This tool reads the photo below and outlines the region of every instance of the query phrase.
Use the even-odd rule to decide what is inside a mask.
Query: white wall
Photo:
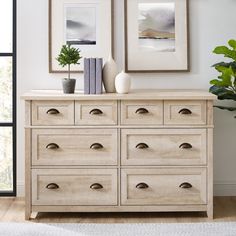
[[[236,7],[236,0],[189,0],[190,4],[190,18],[191,72],[187,73],[145,74],[133,75],[132,88],[140,88],[207,89],[209,88],[209,80],[215,78],[216,74],[210,66],[221,59],[211,53],[212,49],[217,45],[225,44],[230,38],[236,38],[236,17],[235,13]],[[48,67],[48,0],[20,0],[18,3],[18,97],[28,90],[35,89],[61,89],[61,79],[62,75],[48,74]],[[214,160],[214,170],[215,193],[218,195],[236,195],[236,160],[235,149],[236,121],[231,113],[215,110],[215,136],[214,149],[215,153]],[[22,194],[24,183],[24,103],[18,98],[18,193]],[[120,69],[122,69],[123,59],[122,51],[124,34],[123,29],[124,10],[123,0],[115,0],[115,57]],[[83,78],[77,79],[77,89],[83,89]]]

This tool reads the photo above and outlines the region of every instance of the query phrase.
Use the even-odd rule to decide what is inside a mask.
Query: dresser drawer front
[[[121,197],[121,201],[122,205],[184,205],[207,204],[207,198],[206,193],[207,189],[206,178],[206,169],[202,168],[181,168],[175,169],[167,168],[159,169],[123,169],[121,175],[122,181],[121,190],[122,194]]]
[[[126,125],[162,125],[163,123],[163,102],[161,101],[122,101],[121,104],[121,124]]]
[[[207,118],[206,111],[206,101],[165,101],[164,104],[164,124],[167,125],[205,125],[206,123],[206,116]]]
[[[203,165],[207,164],[206,142],[206,138],[207,134],[205,129],[123,129],[121,132],[121,153],[122,165]]]
[[[32,169],[32,204],[35,205],[54,205],[52,206],[61,205],[117,205],[117,169],[71,169]]]
[[[49,125],[53,126],[60,125],[74,125],[74,101],[33,101],[32,104],[32,125],[45,126],[49,126]]]
[[[75,104],[75,113],[76,125],[116,125],[117,123],[117,101],[98,101],[100,102],[94,101],[76,101]]]
[[[45,129],[32,129],[32,165],[117,165],[117,130],[115,129]]]

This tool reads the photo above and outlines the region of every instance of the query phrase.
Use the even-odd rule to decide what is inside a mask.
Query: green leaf
[[[236,52],[236,40],[232,39],[231,40],[230,39],[228,43],[230,47],[232,47]]]
[[[217,63],[212,66],[213,67],[217,68],[215,67],[220,66],[221,66],[229,68],[230,66],[234,71],[235,73],[236,71],[236,62],[228,62],[230,63],[223,62],[219,62],[221,63]]]
[[[236,101],[236,93],[235,93],[232,91],[226,90],[228,89],[224,87],[220,87],[215,85],[210,88],[210,92],[218,96],[218,99],[223,100],[232,100]]]
[[[218,46],[220,47],[216,47],[213,52],[216,54],[224,55],[225,57],[233,59],[235,62],[236,60],[236,51],[232,50],[225,46]]]

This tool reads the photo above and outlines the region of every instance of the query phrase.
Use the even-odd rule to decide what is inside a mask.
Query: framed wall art
[[[113,0],[49,0],[49,73],[63,73],[62,69],[58,64],[55,58],[57,57],[63,44],[69,44],[74,47],[79,48],[83,57],[100,57],[106,60],[113,51]],[[83,72],[83,60],[81,60],[81,64],[72,67],[73,72]]]
[[[126,72],[148,72],[189,71],[188,32],[188,0],[124,0],[125,6],[125,62]]]

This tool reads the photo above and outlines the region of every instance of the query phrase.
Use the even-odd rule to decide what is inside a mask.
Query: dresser
[[[78,92],[72,95],[65,95],[60,91],[32,91],[21,96],[25,101],[25,202],[26,200],[25,218],[29,220],[32,212],[171,212],[200,211],[207,212],[208,218],[213,218],[213,101],[217,97],[205,91],[193,90],[137,90],[125,95],[114,94],[86,95]]]

